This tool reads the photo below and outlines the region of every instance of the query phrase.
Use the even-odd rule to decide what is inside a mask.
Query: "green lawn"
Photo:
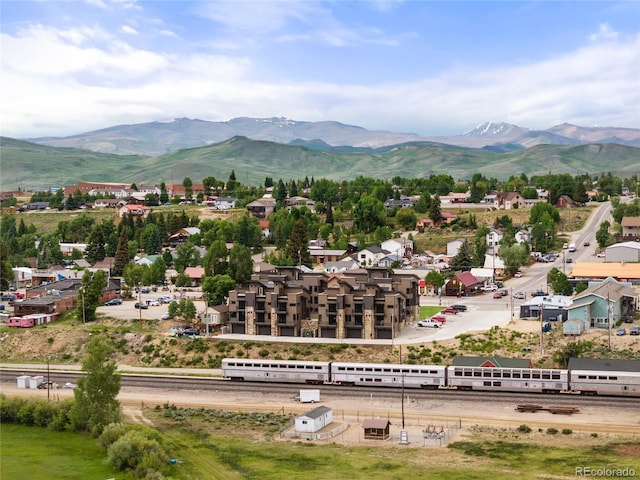
[[[120,480],[128,480],[134,477],[114,470],[105,463],[106,455],[91,436],[70,432],[58,432],[39,427],[28,427],[3,423],[0,427],[0,450],[1,454],[0,471],[0,479],[57,480],[102,480],[113,478]]]

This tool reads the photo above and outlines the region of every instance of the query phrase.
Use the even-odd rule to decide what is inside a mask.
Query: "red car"
[[[448,307],[444,309],[439,313],[446,314],[457,314],[458,312],[458,310],[454,308],[450,307]]]
[[[443,315],[435,315],[430,319],[433,321],[441,323],[445,323],[446,321],[446,317]]]
[[[501,299],[503,295],[502,294],[501,292],[496,292],[493,294],[493,298],[496,299]]]

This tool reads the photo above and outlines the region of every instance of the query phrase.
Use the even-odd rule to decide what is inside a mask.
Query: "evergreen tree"
[[[294,224],[293,229],[286,245],[284,253],[286,257],[292,258],[296,265],[297,264],[307,265],[307,267],[311,267],[312,263],[310,254],[308,248],[309,241],[307,231],[307,223],[302,219],[298,219]]]
[[[326,212],[326,216],[325,223],[332,226],[334,225],[333,210],[331,200],[327,202]]]
[[[436,194],[431,203],[429,210],[429,217],[432,221],[434,225],[439,225],[443,218],[441,210],[441,204],[439,195]]]
[[[106,274],[103,270],[98,270],[91,272],[87,270],[82,279],[82,290],[77,309],[78,317],[87,322],[96,320],[96,310],[99,304],[103,292],[107,285]]]
[[[117,398],[120,388],[120,375],[117,371],[117,365],[111,356],[114,351],[113,342],[104,334],[93,335],[88,346],[87,354],[81,366],[86,375],[80,376],[77,382],[77,386],[74,390],[74,402],[69,414],[72,425],[75,429],[90,432],[96,436],[100,434],[106,425],[120,420],[121,416],[120,404]]]
[[[94,225],[94,227],[90,235],[85,252],[85,259],[92,265],[99,261],[103,260],[106,257],[104,232],[101,224]]]
[[[165,182],[160,183],[160,190],[159,203],[163,205],[169,201],[169,197],[166,186]]]
[[[193,184],[192,180],[188,177],[184,177],[182,184],[185,190],[185,199],[190,201],[191,199],[192,201],[193,193]]]
[[[14,273],[11,264],[8,259],[6,246],[4,242],[0,242],[0,290],[8,290],[12,283],[14,278]]]
[[[153,224],[148,224],[144,229],[141,235],[142,247],[147,254],[152,255],[156,254],[161,251],[162,246],[162,242],[161,238],[160,233],[157,226]]]
[[[468,240],[465,240],[461,246],[457,255],[453,257],[450,263],[451,270],[462,271],[467,271],[476,266],[473,263],[473,254],[472,250],[471,245]]]
[[[245,246],[238,244],[231,249],[229,255],[228,274],[239,284],[246,284],[250,279],[253,272],[253,260],[251,256],[251,251]]]
[[[120,236],[115,256],[114,265],[111,273],[115,276],[122,276],[125,268],[129,261],[128,241],[124,229]]]

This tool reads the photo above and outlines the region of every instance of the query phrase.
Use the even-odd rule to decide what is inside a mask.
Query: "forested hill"
[[[179,183],[187,176],[198,182],[207,175],[226,180],[233,169],[239,182],[250,184],[263,184],[265,177],[287,180],[307,177],[348,180],[361,176],[377,178],[391,178],[395,176],[420,178],[442,173],[450,175],[455,179],[468,179],[475,173],[506,180],[510,175],[560,173],[574,174],[609,172],[622,176],[630,176],[640,172],[640,148],[614,144],[597,144],[572,146],[538,145],[532,148],[502,153],[481,149],[465,148],[431,142],[414,142],[376,149],[356,149],[346,152],[330,148],[320,149],[238,137],[202,147],[181,150],[156,157],[126,156],[99,153],[70,148],[53,147],[0,137],[0,155],[2,170],[2,191],[21,187],[25,189],[39,189],[71,184],[79,180],[150,183]]]

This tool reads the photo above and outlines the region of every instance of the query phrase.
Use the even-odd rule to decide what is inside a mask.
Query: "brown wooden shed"
[[[363,423],[364,433],[364,438],[366,439],[385,440],[389,438],[390,432],[390,421],[385,419],[365,419]]]

